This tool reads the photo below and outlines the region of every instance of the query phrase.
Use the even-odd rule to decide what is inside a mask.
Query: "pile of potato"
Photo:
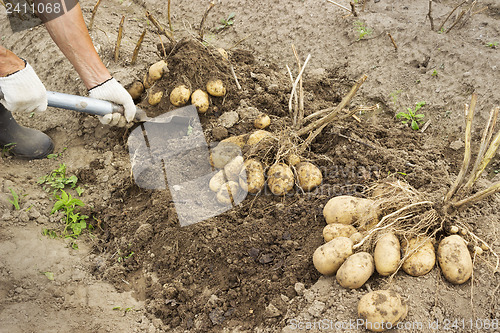
[[[216,97],[223,97],[226,93],[226,88],[222,80],[218,79],[210,79],[206,85],[206,93],[203,89],[198,89],[193,92],[185,85],[176,86],[169,94],[169,100],[172,105],[179,107],[186,105],[189,101],[196,106],[199,113],[206,113],[210,105],[209,95]],[[145,90],[147,90],[147,100],[149,104],[153,106],[159,104],[166,93],[162,90],[155,89],[154,84],[163,77],[164,74],[168,73],[168,65],[166,61],[162,60],[150,66],[144,77],[143,81],[135,81],[128,89],[129,93],[135,101],[140,98]]]
[[[363,237],[378,221],[379,212],[373,200],[346,196],[340,196],[330,199],[324,208],[323,214],[327,223],[323,230],[323,235],[325,243],[316,249],[313,255],[313,264],[320,273],[326,275],[336,275],[336,279],[342,287],[352,289],[359,288],[365,284],[376,270],[380,276],[389,276],[397,272],[400,266],[408,274],[414,276],[423,276],[432,270],[437,260],[444,277],[453,284],[462,284],[469,280],[472,274],[473,264],[466,241],[460,235],[454,234],[441,240],[437,249],[437,257],[435,249],[435,240],[428,237],[416,237],[412,239],[400,241],[395,233],[386,231],[378,236],[375,245],[373,255],[367,252],[360,252],[354,253],[353,246],[360,241]],[[358,314],[365,322],[367,329],[378,332],[385,331],[393,324],[405,318],[407,312],[407,308],[400,296],[392,291],[381,290],[367,294],[360,301],[358,307]],[[383,305],[377,306],[377,299],[384,300]],[[359,230],[355,228],[353,224],[360,225]]]

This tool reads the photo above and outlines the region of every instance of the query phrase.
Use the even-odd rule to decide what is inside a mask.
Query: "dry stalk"
[[[443,28],[445,24],[454,12],[460,7],[468,1],[465,0],[459,4],[451,11],[443,22],[440,26],[438,30],[438,31],[442,31]]]
[[[467,198],[456,202],[452,202],[451,205],[457,209],[465,207],[480,201],[485,198],[495,193],[500,192],[500,181],[498,181],[486,189],[476,193],[474,195],[470,196]]]
[[[145,15],[150,22],[158,29],[160,33],[164,34],[169,40],[170,42],[175,43],[175,40],[173,35],[171,31],[166,30],[152,14],[148,11],[147,12],[146,10]]]
[[[352,88],[350,92],[344,97],[339,105],[332,111],[324,117],[304,127],[297,131],[297,136],[302,136],[311,132],[319,128],[323,127],[323,125],[330,123],[334,119],[335,119],[340,112],[344,109],[354,96],[363,83],[366,81],[367,77],[365,74],[364,76],[360,78]]]
[[[295,93],[294,98],[294,108],[295,109],[289,108],[289,111],[290,117],[292,120],[293,121],[294,110],[297,109],[298,109],[298,97]],[[290,78],[292,87],[293,87],[294,81],[293,76],[290,69],[288,65],[286,65],[287,70]]]
[[[456,180],[446,195],[444,199],[444,203],[449,202],[452,197],[463,182],[465,178],[470,162],[471,156],[471,141],[472,121],[477,101],[477,94],[473,94],[470,107],[466,104],[465,109],[466,124],[465,137],[465,150],[463,163],[458,176]]]
[[[357,17],[358,15],[356,11],[354,2],[351,1],[350,3],[351,11],[354,17]]]
[[[170,31],[173,32],[173,29],[171,19],[171,0],[168,0],[167,8],[168,22]]]
[[[352,13],[350,9],[340,4],[338,4],[338,3],[331,0],[328,0],[326,1],[332,4],[349,12]]]
[[[311,55],[309,54],[306,59],[293,85],[289,101],[289,110],[293,109],[292,108],[292,104],[294,96],[294,94],[296,94],[297,87],[300,81],[304,71],[311,57]],[[295,119],[296,113],[294,113],[294,125],[296,125],[296,117]]]
[[[98,8],[102,0],[98,0],[95,5],[92,11],[92,13],[91,17],[88,27],[89,32],[91,30],[92,30],[93,25],[95,16]]]
[[[431,28],[432,31],[434,31],[434,21],[432,15],[432,4],[433,0],[429,0],[429,8],[427,16],[429,17]]]
[[[233,65],[231,63],[230,65],[230,69],[234,79],[237,86],[238,90],[242,90],[242,88],[239,82],[235,72],[234,69]]]
[[[296,109],[294,116],[294,121],[296,118],[295,124],[296,128],[300,128],[302,125],[304,117],[304,99],[303,80],[301,76],[299,81],[298,108],[298,112]],[[298,54],[294,45],[292,43],[292,48],[297,64],[299,72],[301,72],[302,68],[300,60]]]
[[[202,18],[199,29],[199,36],[201,40],[203,40],[204,32],[204,25],[207,17],[212,8],[216,5],[215,4],[213,1],[211,1]]]
[[[462,10],[462,11],[458,16],[454,23],[446,30],[446,33],[448,33],[455,27],[465,14],[466,12],[466,10]]]
[[[146,33],[147,29],[144,29],[139,39],[133,52],[132,60],[131,61],[131,65],[133,65],[136,63],[138,55],[139,52],[143,41]]]
[[[119,26],[118,35],[115,47],[114,54],[114,61],[117,62],[119,57],[119,50],[123,34],[123,29],[125,18],[125,16],[122,16]]]
[[[394,39],[390,33],[388,32],[387,34],[389,37],[396,51],[398,50],[398,47]]]

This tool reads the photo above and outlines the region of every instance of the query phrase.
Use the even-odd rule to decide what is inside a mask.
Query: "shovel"
[[[145,189],[163,190],[169,188],[181,226],[187,226],[221,214],[231,209],[245,199],[247,192],[243,191],[232,195],[232,204],[220,204],[216,199],[216,194],[210,190],[209,185],[210,179],[218,172],[210,165],[210,150],[205,138],[196,107],[191,105],[171,111],[154,118],[148,117],[143,109],[137,108],[135,121],[142,124],[132,130],[128,138],[129,155],[134,179],[138,186]],[[61,93],[47,91],[48,106],[101,116],[117,112],[123,114],[124,110],[122,106],[107,101]],[[0,89],[0,100],[4,97]]]

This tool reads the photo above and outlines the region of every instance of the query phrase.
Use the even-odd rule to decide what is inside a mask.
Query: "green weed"
[[[16,210],[20,210],[19,199],[19,195],[13,189],[9,187],[10,188],[8,188],[12,195],[13,199],[11,201],[10,199],[8,200],[11,204],[12,203]]]
[[[74,189],[75,189],[78,179],[75,175],[68,177],[66,175],[66,164],[60,164],[58,168],[54,170],[49,174],[39,179],[38,184],[44,184],[44,189],[49,193],[52,188],[54,195],[60,190],[64,189],[67,185]],[[45,185],[49,185],[49,188]]]
[[[417,113],[426,103],[427,102],[423,101],[418,103],[417,103],[414,109],[410,108],[411,107],[407,108],[407,112],[399,112],[396,116],[397,120],[402,119],[402,123],[405,124],[410,123],[410,127],[414,130],[419,130],[421,124],[425,116],[426,115]]]
[[[64,211],[65,217],[65,227],[63,233],[66,237],[76,238],[80,235],[83,230],[87,228],[86,220],[88,219],[88,215],[81,215],[79,211],[79,207],[86,206],[80,199],[74,198],[63,190],[61,190],[61,195],[55,197],[58,199],[55,203],[52,209],[51,214],[53,214],[57,211],[61,210]]]
[[[438,76],[438,71],[436,70],[434,70],[432,74],[431,75],[431,76],[436,77]]]
[[[397,104],[398,98],[399,96],[402,92],[402,90],[400,89],[392,92],[391,92],[389,96],[390,96],[393,103],[393,104]]]
[[[219,21],[221,25],[220,24],[217,28],[216,27],[217,31],[221,31],[233,25],[234,23],[234,19],[236,15],[235,13],[230,13],[226,19],[223,18]]]
[[[1,152],[2,156],[3,157],[4,157],[8,156],[11,149],[13,149],[16,144],[17,143],[9,143],[5,145],[4,145]]]
[[[358,34],[358,41],[371,34],[372,34],[373,30],[365,26],[365,24],[361,21],[357,21],[353,23]]]
[[[485,45],[490,48],[495,48],[493,49],[497,48],[498,44],[499,46],[499,42],[489,42],[491,43],[486,43]]]

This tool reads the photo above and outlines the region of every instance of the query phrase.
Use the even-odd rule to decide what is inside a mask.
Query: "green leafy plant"
[[[79,207],[86,206],[80,199],[74,198],[63,190],[61,190],[61,196],[57,195],[55,199],[59,199],[55,203],[52,209],[51,214],[53,214],[57,211],[61,210],[64,211],[65,217],[65,227],[63,233],[66,237],[76,238],[80,235],[83,230],[87,228],[87,224],[86,220],[88,219],[88,215],[81,215],[79,211]]]
[[[76,184],[78,179],[75,175],[68,177],[66,175],[66,165],[64,164],[60,164],[58,168],[54,170],[49,174],[39,179],[38,184],[44,184],[44,190],[45,189],[48,193],[52,188],[54,195],[60,190],[64,189],[67,185],[74,189],[76,188]],[[45,185],[49,185],[50,188],[46,187]]]
[[[19,199],[19,195],[13,189],[9,187],[10,188],[8,188],[12,195],[13,199],[11,201],[10,199],[8,200],[11,204],[12,203],[16,210],[20,210]]]
[[[62,151],[60,152],[62,153],[55,153],[47,155],[47,158],[50,159],[55,159],[62,155],[67,148],[68,147],[64,147]]]
[[[438,76],[438,71],[436,69],[432,72],[431,76],[436,77]]]
[[[426,115],[417,113],[426,103],[427,102],[424,101],[417,103],[414,109],[410,108],[411,107],[407,108],[407,112],[399,112],[396,116],[397,120],[402,119],[402,123],[405,124],[410,123],[410,127],[414,130],[419,130],[421,124],[425,116]]]
[[[497,48],[497,47],[499,44],[499,42],[489,42],[491,43],[486,43],[486,46],[490,48]]]
[[[226,19],[223,18],[219,20],[221,25],[216,28],[218,29],[216,30],[221,31],[233,25],[234,23],[234,19],[236,15],[235,13],[230,13]]]
[[[361,21],[357,21],[353,23],[358,34],[358,41],[369,35],[373,32],[373,30],[365,26],[365,24]]]
[[[4,145],[2,149],[2,157],[6,157],[9,153],[11,149],[13,149],[16,144],[17,143],[8,143]]]
[[[393,104],[396,104],[398,100],[399,95],[403,92],[402,91],[401,89],[394,91],[390,93],[391,101],[392,99]]]

